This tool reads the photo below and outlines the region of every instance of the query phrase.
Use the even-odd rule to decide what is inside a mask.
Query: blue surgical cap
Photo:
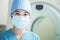
[[[11,7],[11,15],[12,15],[14,11],[18,9],[22,9],[30,13],[31,15],[31,4],[29,0],[14,0]]]

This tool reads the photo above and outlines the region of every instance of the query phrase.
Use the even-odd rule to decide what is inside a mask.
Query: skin
[[[13,27],[12,30],[15,34],[18,40],[20,40],[25,32],[26,30],[26,28],[18,29],[15,27]],[[18,9],[19,10],[16,10],[12,15],[12,19],[13,17],[14,16],[20,16],[29,17],[30,19],[30,15],[27,11]]]

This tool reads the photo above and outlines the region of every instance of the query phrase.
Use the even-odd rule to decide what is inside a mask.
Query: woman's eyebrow
[[[28,13],[26,10],[25,13]]]
[[[17,9],[15,12],[19,12]]]

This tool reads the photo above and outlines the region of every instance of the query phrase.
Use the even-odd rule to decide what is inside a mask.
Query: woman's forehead
[[[27,11],[22,9],[18,9],[14,12],[27,12]]]

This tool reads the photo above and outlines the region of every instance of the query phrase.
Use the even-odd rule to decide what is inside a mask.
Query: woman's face
[[[23,10],[16,10],[12,15],[12,22],[15,27],[18,28],[22,29],[23,28],[28,26],[30,22],[30,15],[27,11]]]

